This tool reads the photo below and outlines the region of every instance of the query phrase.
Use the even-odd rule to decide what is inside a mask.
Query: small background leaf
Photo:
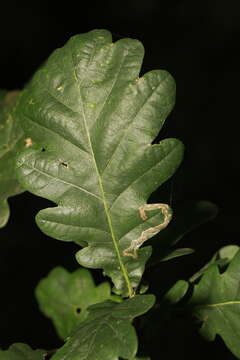
[[[161,261],[161,262],[170,260],[175,258],[180,257],[194,253],[195,250],[190,248],[181,248],[173,250],[169,253],[169,254],[162,258]]]
[[[0,360],[44,360],[47,353],[47,351],[43,350],[33,350],[26,344],[20,343],[16,343],[12,345],[11,345],[8,350],[0,350]]]
[[[148,311],[154,304],[154,295],[139,295],[119,303],[108,301],[100,304],[94,305],[89,308],[89,316],[84,322],[80,324],[76,332],[69,338],[64,346],[53,356],[52,360],[62,360],[66,358],[68,360],[116,360],[120,357],[124,359],[133,359],[137,351],[137,336],[131,322],[134,318]]]
[[[87,318],[88,313],[87,308],[91,305],[110,299],[116,301],[120,301],[120,298],[116,296],[111,296],[111,288],[109,283],[105,282],[97,286],[95,286],[91,273],[85,269],[79,269],[71,273],[61,267],[57,267],[51,271],[47,277],[41,280],[36,289],[36,295],[41,311],[47,316],[51,318],[59,336],[64,339],[70,335],[77,325]]]
[[[19,91],[8,92],[0,89],[0,228],[7,224],[9,216],[9,207],[7,201],[8,197],[19,194],[24,191],[20,186],[17,180],[15,172],[15,158],[18,151],[23,150],[24,146],[23,132],[20,126],[18,117],[15,110],[17,100],[19,95]]]
[[[227,245],[218,250],[213,256],[211,260],[206,264],[189,279],[189,281],[193,283],[197,282],[202,275],[208,270],[210,266],[215,265],[219,265],[220,269],[224,269],[231,261],[239,250],[239,246],[235,245]]]
[[[237,358],[240,358],[240,283],[240,252],[239,250],[230,263],[226,271],[221,275],[216,264],[211,265],[203,275],[199,283],[194,286],[193,294],[189,304],[194,315],[202,323],[200,332],[207,340],[214,340],[216,335],[219,334],[227,346]],[[223,251],[223,253],[228,252],[229,251]]]
[[[188,282],[183,280],[179,280],[174,284],[164,296],[163,298],[163,302],[167,302],[169,304],[175,304],[179,302],[185,295],[187,291],[189,286]]]
[[[214,257],[214,261],[216,258],[216,260],[221,259],[226,260],[226,265],[230,263],[239,250],[239,246],[237,245],[228,245],[221,248],[221,249],[217,251]]]

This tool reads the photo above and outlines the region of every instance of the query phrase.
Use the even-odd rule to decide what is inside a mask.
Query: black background
[[[49,55],[54,49],[63,45],[74,34],[86,32],[95,28],[104,28],[111,31],[115,40],[125,37],[137,38],[143,42],[146,53],[142,72],[160,68],[168,70],[175,78],[177,85],[177,100],[176,105],[162,132],[161,137],[176,137],[182,140],[186,146],[185,159],[173,182],[166,184],[156,197],[159,202],[173,198],[173,204],[179,204],[187,200],[207,199],[217,204],[220,210],[217,218],[186,236],[183,244],[197,249],[197,253],[185,259],[175,260],[160,268],[159,273],[171,272],[171,279],[187,278],[206,262],[219,247],[229,244],[239,244],[239,182],[240,178],[239,165],[239,87],[240,77],[239,64],[240,0],[207,0],[197,1],[187,0],[171,1],[151,0],[143,1],[131,0],[118,2],[112,1],[84,2],[80,1],[67,1],[62,4],[53,2],[5,2],[1,4],[0,25],[0,87],[8,89],[21,88],[37,68]],[[41,277],[46,275],[52,267],[61,264],[71,270],[77,267],[74,257],[77,247],[73,244],[64,243],[48,238],[40,232],[34,223],[34,217],[38,210],[49,205],[46,200],[37,198],[30,194],[22,194],[10,200],[12,212],[9,223],[0,233],[0,273],[1,289],[0,346],[4,348],[15,342],[27,342],[34,347],[54,348],[59,342],[49,321],[39,313],[32,291]],[[160,357],[162,344],[158,343],[160,358],[168,359],[177,354],[179,359],[201,358],[205,356],[220,354],[220,359],[234,359],[219,339],[214,343],[208,343],[190,331],[181,342],[181,349],[173,346],[177,341],[177,333],[169,339],[169,349]],[[96,271],[96,282],[101,279],[100,272]],[[184,323],[179,325],[179,334],[183,331]],[[161,276],[156,272],[154,277]]]

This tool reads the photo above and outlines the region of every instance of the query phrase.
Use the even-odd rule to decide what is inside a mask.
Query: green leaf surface
[[[54,268],[47,277],[41,280],[36,289],[36,296],[41,310],[44,314],[52,319],[57,332],[60,337],[65,338],[71,334],[78,324],[85,320],[88,314],[87,308],[91,305],[110,299],[118,301],[120,299],[116,296],[111,296],[111,288],[109,283],[105,282],[97,286],[95,286],[91,273],[85,269],[79,269],[71,273],[61,267]]]
[[[214,340],[216,335],[220,335],[227,346],[237,358],[240,358],[240,342],[239,344],[240,335],[240,254],[239,250],[230,263],[226,271],[222,274],[220,274],[218,266],[214,264],[205,272],[198,284],[194,286],[193,294],[189,304],[192,308],[193,313],[202,323],[200,333],[208,340]]]
[[[32,350],[27,344],[21,343],[16,343],[12,345],[11,345],[8,350],[0,350],[0,360],[44,360],[47,353],[47,351],[41,350]]]
[[[234,257],[238,251],[239,250],[239,246],[235,245],[228,245],[219,249],[213,256],[211,260],[207,263],[188,280],[193,283],[194,283],[199,280],[200,277],[213,265],[217,265],[222,269],[228,265]]]
[[[133,359],[137,351],[137,338],[134,327],[130,324],[134,318],[141,315],[149,310],[154,305],[154,295],[139,295],[119,303],[108,301],[90,307],[88,317],[84,322],[80,324],[76,332],[70,337],[62,348],[57,351],[51,360],[118,360],[119,358],[128,359]]]
[[[24,191],[23,190],[18,183],[15,171],[15,161],[16,153],[24,148],[25,145],[23,137],[23,132],[21,129],[19,122],[19,118],[16,114],[15,109],[19,91],[14,91],[8,92],[0,89],[0,228],[6,225],[9,217],[9,207],[7,201],[8,197],[16,195]]]
[[[139,208],[145,204],[151,193],[172,176],[181,162],[183,154],[183,144],[176,139],[167,139],[151,146],[174,104],[175,98],[175,81],[165,70],[152,71],[139,78],[144,50],[141,42],[131,39],[121,39],[115,43],[111,43],[111,34],[105,30],[95,30],[88,33],[72,37],[63,48],[57,49],[43,66],[35,75],[25,90],[18,108],[26,133],[38,145],[22,153],[18,160],[18,177],[23,186],[33,193],[53,201],[59,206],[41,210],[36,217],[37,223],[43,232],[59,240],[74,241],[85,248],[77,252],[77,260],[84,267],[104,269],[104,273],[112,278],[117,294],[132,295],[140,280],[147,260],[151,254],[151,247],[139,248],[137,257],[124,255],[124,250],[128,249],[134,240],[139,239],[143,231],[163,223],[164,217],[160,210],[149,212],[147,221],[139,216]],[[158,232],[148,233],[148,239]]]
[[[214,260],[223,259],[221,260],[226,260],[226,264],[229,264],[234,257],[237,253],[239,250],[239,246],[235,245],[228,245],[223,247],[217,251],[214,257]]]
[[[183,280],[178,280],[168,291],[168,292],[164,295],[163,302],[167,302],[169,304],[175,304],[179,302],[185,295],[188,289],[189,285],[187,281]]]
[[[180,249],[175,249],[169,252],[169,254],[166,254],[161,260],[161,262],[167,261],[175,258],[185,256],[194,253],[195,250],[190,248],[178,248]]]

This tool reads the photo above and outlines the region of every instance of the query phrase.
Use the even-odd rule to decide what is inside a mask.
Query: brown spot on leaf
[[[65,162],[61,161],[60,164],[65,167],[68,168],[68,164]]]
[[[32,139],[31,138],[27,138],[23,140],[25,141],[25,147],[31,147],[32,145]]]

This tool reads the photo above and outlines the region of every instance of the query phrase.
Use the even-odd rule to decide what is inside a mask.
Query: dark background
[[[151,0],[143,1],[131,0],[118,2],[112,1],[84,2],[80,1],[59,3],[10,1],[1,4],[0,27],[0,88],[14,89],[23,87],[35,70],[49,55],[54,49],[61,46],[74,34],[86,32],[95,28],[105,28],[111,31],[115,40],[125,37],[137,38],[143,42],[146,51],[143,72],[159,68],[168,70],[175,78],[177,85],[177,100],[176,105],[162,132],[162,137],[176,137],[182,140],[186,147],[185,159],[173,182],[166,184],[156,197],[160,201],[173,197],[173,206],[189,200],[208,199],[219,206],[219,214],[215,219],[185,237],[183,244],[197,249],[197,253],[161,266],[160,273],[170,273],[171,279],[187,278],[209,259],[219,247],[229,244],[239,244],[239,182],[240,178],[239,165],[239,93],[240,73],[239,69],[240,51],[240,0],[205,0],[197,1],[187,0],[171,1]],[[9,223],[0,233],[0,273],[1,289],[0,346],[5,348],[14,342],[26,342],[34,347],[53,348],[59,344],[50,322],[39,313],[32,291],[41,277],[46,275],[52,267],[61,264],[71,270],[77,267],[74,257],[77,247],[73,244],[64,243],[48,238],[40,232],[34,223],[34,217],[38,210],[47,206],[48,202],[29,194],[23,194],[9,200],[12,211]],[[169,336],[169,349],[160,357],[163,344],[157,344],[159,357],[165,360],[177,354],[179,359],[190,359],[219,354],[221,359],[234,359],[219,339],[214,343],[207,343],[192,331],[188,331],[181,343],[181,349],[173,345],[178,341],[178,334]],[[182,334],[186,323],[180,321],[178,332]],[[100,272],[95,271],[96,281],[101,279]],[[155,271],[155,279],[160,274]]]

